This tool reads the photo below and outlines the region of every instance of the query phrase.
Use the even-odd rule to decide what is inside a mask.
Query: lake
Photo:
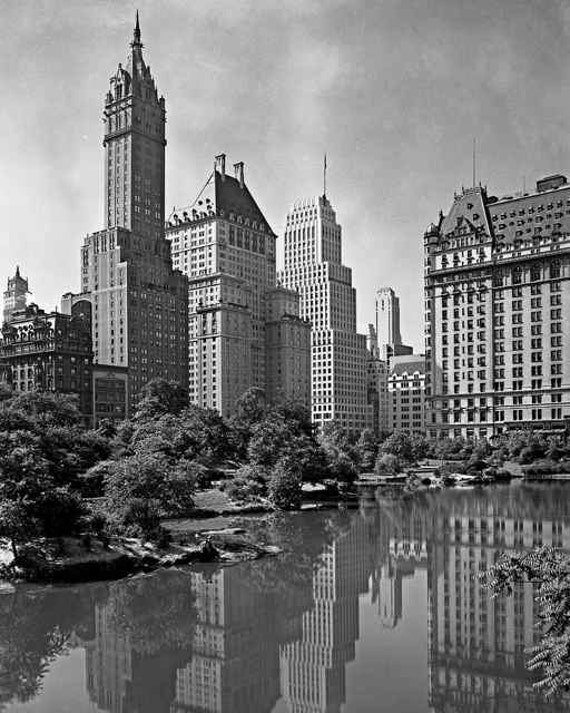
[[[502,553],[548,543],[570,549],[570,488],[562,484],[508,486],[423,493],[407,499],[373,489],[363,497],[358,510],[295,513],[254,521],[260,538],[284,548],[284,554],[225,568],[210,566],[157,572],[117,582],[64,587],[22,586],[0,595],[0,710],[4,713],[257,713],[417,713],[554,712],[570,710],[570,697],[547,703],[532,686],[532,678],[524,667],[525,649],[535,641],[532,592],[521,586],[512,597],[492,600],[477,576]]]

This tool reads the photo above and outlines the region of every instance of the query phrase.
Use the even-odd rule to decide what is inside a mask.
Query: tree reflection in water
[[[570,709],[568,700],[546,703],[531,687],[531,679],[524,667],[524,647],[533,642],[533,598],[521,590],[509,601],[491,601],[478,580],[478,572],[493,562],[500,551],[525,549],[541,543],[570,548],[570,501],[568,488],[528,486],[428,493],[408,498],[377,495],[362,504],[360,512],[295,513],[247,522],[253,538],[282,547],[283,554],[231,567],[208,566],[163,571],[122,581],[69,588],[17,588],[13,593],[0,595],[0,703],[41,697],[41,681],[53,660],[76,645],[85,648],[87,693],[100,710],[115,713],[183,713],[190,711],[233,713],[269,713],[281,697],[280,711],[340,710],[345,699],[358,711],[358,693],[345,687],[347,663],[354,659],[360,628],[359,596],[367,592],[381,626],[366,631],[366,636],[397,637],[406,626],[406,582],[423,569],[415,584],[424,583],[430,623],[423,644],[429,681],[428,703],[434,711],[507,713],[511,709],[556,712]]]

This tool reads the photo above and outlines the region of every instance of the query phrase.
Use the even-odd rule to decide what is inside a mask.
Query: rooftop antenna
[[[472,185],[474,189],[476,185],[476,140],[474,136],[473,140],[472,161]]]
[[[526,192],[526,177],[527,176],[523,175],[523,194],[527,193]]]
[[[326,198],[326,181],[327,161],[327,156],[325,151],[324,155],[323,172],[323,197]]]

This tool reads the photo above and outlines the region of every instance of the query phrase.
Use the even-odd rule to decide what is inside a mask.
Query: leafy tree
[[[301,503],[301,485],[302,481],[300,469],[296,463],[290,458],[284,458],[277,463],[273,470],[269,482],[268,488],[270,501],[279,509],[284,510],[295,509],[299,507]]]
[[[187,392],[179,383],[161,378],[156,378],[148,382],[141,392],[134,418],[135,421],[150,419],[166,414],[170,414],[177,415],[188,406],[188,396]]]
[[[141,453],[114,461],[105,476],[106,509],[118,528],[133,531],[146,537],[154,537],[159,535],[159,521],[161,513],[175,514],[187,512],[193,505],[194,483],[187,473],[177,469],[173,469],[167,460],[158,454]]]
[[[15,412],[20,412],[30,417],[35,424],[48,424],[56,426],[76,426],[82,423],[82,416],[79,410],[77,397],[71,395],[49,392],[34,391],[17,394],[3,405]]]
[[[412,462],[414,459],[414,451],[412,439],[409,434],[403,431],[396,431],[380,445],[380,453],[393,455],[401,462]]]
[[[390,453],[379,453],[378,457],[375,464],[374,471],[380,475],[393,475],[398,474],[401,470],[400,462],[397,456]]]
[[[355,449],[361,471],[367,472],[373,470],[378,450],[378,440],[371,429],[364,429],[361,434],[356,444]]]
[[[530,650],[531,657],[528,663],[529,670],[538,670],[543,676],[537,685],[549,696],[570,688],[570,556],[560,550],[545,546],[523,553],[511,555],[504,554],[485,576],[488,584],[495,596],[510,595],[516,587],[528,582],[534,585],[538,622],[541,633],[541,637],[538,644]]]

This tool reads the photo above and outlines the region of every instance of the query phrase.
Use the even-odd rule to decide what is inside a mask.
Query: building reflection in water
[[[487,490],[474,497],[472,493],[450,492],[431,507],[428,591],[430,616],[429,629],[429,646],[430,704],[436,712],[479,713],[490,712],[570,710],[568,698],[548,703],[532,686],[525,665],[525,649],[537,642],[538,631],[533,626],[535,614],[532,586],[517,585],[512,596],[492,599],[478,576],[495,562],[502,552],[517,551],[544,544],[570,549],[569,507],[567,497],[554,486],[546,492],[542,489],[539,499],[533,497],[532,489]]]
[[[346,698],[346,667],[355,657],[355,645],[359,637],[359,596],[369,592],[383,627],[394,629],[405,616],[404,582],[420,569],[427,569],[429,707],[436,713],[509,713],[513,711],[570,711],[569,699],[547,704],[532,687],[523,651],[535,641],[533,596],[530,587],[518,587],[513,596],[491,600],[478,575],[494,563],[500,554],[546,543],[570,549],[570,502],[554,487],[535,496],[531,487],[476,491],[450,491],[408,499],[380,497],[374,508],[364,508],[337,534],[294,585],[286,571],[278,568],[279,558],[222,569],[209,568],[185,572],[169,583],[161,572],[155,585],[133,598],[116,585],[120,593],[95,606],[94,639],[84,643],[87,653],[87,678],[90,697],[103,710],[113,713],[230,713],[270,712],[281,698],[279,709],[295,713],[339,713]],[[165,612],[155,623],[157,601],[161,601]],[[152,618],[155,628],[142,636]]]
[[[355,518],[349,531],[341,535],[325,549],[319,565],[314,573],[312,582],[313,606],[301,616],[302,636],[280,648],[281,692],[291,713],[333,713],[340,710],[345,700],[345,665],[354,659],[355,644],[359,636],[359,595],[368,590],[367,549],[367,535],[363,520]]]

